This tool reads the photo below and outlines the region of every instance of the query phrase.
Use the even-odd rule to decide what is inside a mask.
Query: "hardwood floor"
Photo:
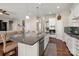
[[[70,52],[65,43],[65,42],[62,41],[58,39],[52,38],[50,36],[48,45],[45,51],[43,56],[73,56]],[[0,47],[0,57],[3,53],[1,49]],[[18,51],[16,48],[16,53]],[[17,55],[18,54],[14,55],[17,56]]]
[[[49,39],[49,43],[54,44],[56,44],[56,51],[57,55],[56,56],[73,56],[70,52],[66,45],[66,43],[60,40],[53,38],[50,37]],[[50,49],[51,51],[50,52],[52,53],[49,54],[48,52],[47,55],[48,57],[48,55],[53,56],[55,55],[51,55],[50,54],[54,53],[56,52],[54,51],[49,48],[48,48],[49,50],[47,51],[49,52]],[[46,52],[47,48],[46,48],[45,52]],[[53,47],[54,49],[54,46],[50,46]],[[49,44],[48,45],[49,47]],[[46,54],[45,55],[46,57]]]
[[[4,54],[3,49],[3,43],[0,43],[0,56],[18,56],[18,47],[17,42],[13,41],[7,41],[6,44],[6,49]]]

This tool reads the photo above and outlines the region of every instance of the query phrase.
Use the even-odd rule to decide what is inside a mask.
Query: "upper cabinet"
[[[70,16],[72,20],[73,19],[79,17],[79,4],[77,4],[72,7]]]
[[[79,4],[77,4],[73,6],[71,10],[70,16],[68,22],[69,20],[69,26],[75,26],[79,27]]]
[[[74,18],[75,18],[79,17],[79,4],[75,6],[74,11]]]

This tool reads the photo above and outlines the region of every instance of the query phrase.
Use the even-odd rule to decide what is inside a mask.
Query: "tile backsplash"
[[[64,30],[65,32],[75,34],[79,34],[79,27],[65,27]]]

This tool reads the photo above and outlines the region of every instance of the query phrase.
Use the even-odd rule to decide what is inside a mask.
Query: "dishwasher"
[[[39,42],[39,56],[42,56],[44,52],[44,38],[42,38]]]

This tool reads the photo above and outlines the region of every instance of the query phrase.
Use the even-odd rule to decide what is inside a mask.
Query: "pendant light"
[[[60,13],[57,17],[57,20],[61,20],[61,16]]]
[[[36,19],[39,20],[40,16],[39,15],[39,6],[36,7],[37,13]]]

